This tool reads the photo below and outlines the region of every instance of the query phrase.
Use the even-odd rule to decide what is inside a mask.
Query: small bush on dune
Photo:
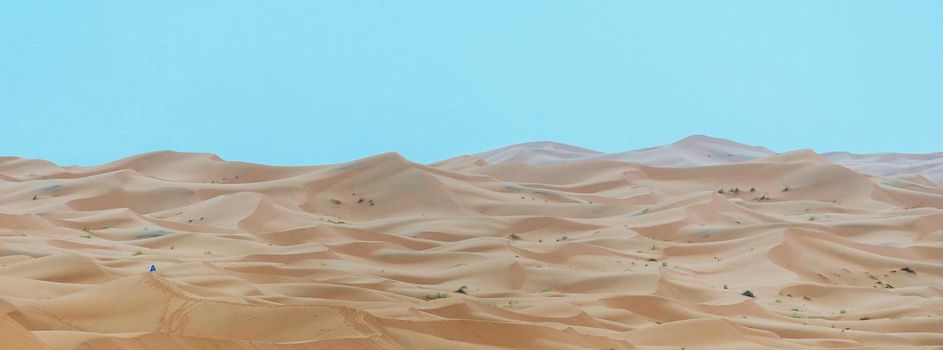
[[[450,297],[449,296],[447,293],[439,292],[435,292],[437,293],[433,293],[426,295],[426,299],[431,300]]]

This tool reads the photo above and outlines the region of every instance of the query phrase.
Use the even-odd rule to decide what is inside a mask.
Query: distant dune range
[[[689,137],[668,145],[620,153],[604,153],[568,145],[550,142],[537,142],[514,145],[472,156],[472,158],[480,158],[488,164],[510,163],[545,164],[554,164],[578,161],[617,161],[638,163],[651,166],[666,167],[692,167],[735,163],[769,157],[778,154],[764,147],[748,146],[727,140],[698,135]],[[891,153],[855,154],[844,152],[829,152],[817,156],[829,161],[868,175],[890,176],[897,175],[918,175],[926,177],[938,184],[943,183],[943,152],[928,154],[909,154]]]
[[[166,152],[148,153],[93,167],[63,167],[41,160],[0,157],[0,349],[89,349],[489,349],[943,349],[943,186],[943,153],[921,155],[824,153],[803,150],[778,154],[767,149],[695,135],[667,146],[610,154],[549,142],[521,144],[423,166],[391,152],[343,164],[302,167],[279,167],[225,161],[214,155]]]

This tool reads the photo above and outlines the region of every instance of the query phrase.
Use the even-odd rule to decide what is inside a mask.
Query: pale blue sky
[[[605,151],[621,151],[667,143],[691,134],[706,134],[782,151],[793,149],[924,152],[943,151],[943,1],[492,1],[364,2],[346,1],[3,1],[0,10],[0,154],[48,159],[61,164],[95,164],[146,151],[167,149],[216,153],[227,159],[276,164],[316,164],[346,161],[386,151],[397,151],[414,161],[428,162],[526,141],[552,140]]]

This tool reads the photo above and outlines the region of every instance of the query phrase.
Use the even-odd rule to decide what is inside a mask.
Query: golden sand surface
[[[541,161],[524,153],[463,156],[428,165],[413,163],[393,152],[342,164],[304,167],[280,167],[226,161],[209,154],[163,152],[144,154],[93,167],[64,167],[38,160],[0,157],[0,344],[1,349],[493,349],[943,349],[943,188],[920,174],[866,175],[810,151],[740,157],[691,163],[691,155],[649,154],[639,159],[663,161],[654,166],[569,153],[567,160]],[[865,158],[854,158],[857,169],[884,169]]]

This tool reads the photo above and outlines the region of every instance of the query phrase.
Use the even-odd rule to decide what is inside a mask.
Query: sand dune
[[[803,151],[782,153],[707,137],[692,137],[671,145],[612,155],[554,143],[525,144],[423,166],[391,152],[343,164],[303,167],[278,167],[225,161],[214,155],[162,152],[141,155],[94,167],[64,167],[38,160],[0,157],[0,348],[58,350],[89,349],[855,349],[943,349],[943,187],[939,187],[943,155],[857,155]]]
[[[483,165],[506,163],[551,164],[581,161],[617,161],[638,163],[651,166],[670,167],[693,167],[734,163],[769,157],[777,153],[766,148],[741,144],[727,140],[700,135],[694,135],[670,144],[632,151],[616,153],[605,153],[569,145],[551,142],[536,142],[513,145],[473,155],[463,156],[441,162],[441,166],[448,167],[454,170],[461,170]],[[845,152],[830,152],[819,155],[824,159],[869,175],[892,176],[917,176],[924,177],[938,184],[943,183],[943,152],[927,154],[879,153],[869,154],[856,154]]]

